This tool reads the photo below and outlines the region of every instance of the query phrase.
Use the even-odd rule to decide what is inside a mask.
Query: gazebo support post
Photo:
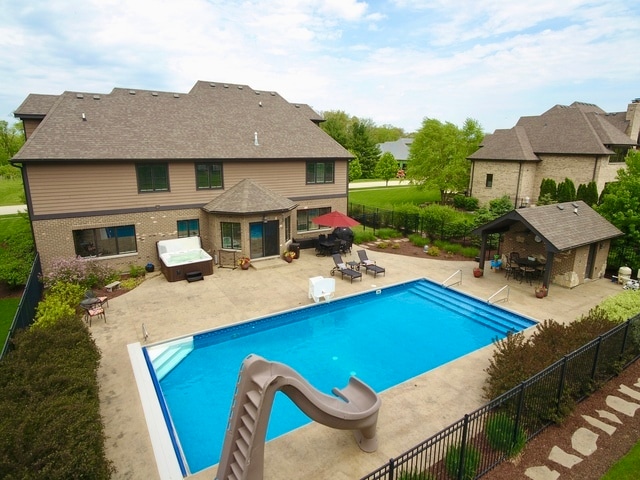
[[[483,231],[481,235],[482,240],[481,242],[481,246],[479,260],[479,267],[480,269],[484,269],[484,265],[486,256],[486,248],[488,236],[488,234]]]

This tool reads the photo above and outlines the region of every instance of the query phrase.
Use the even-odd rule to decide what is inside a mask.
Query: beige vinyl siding
[[[286,160],[278,162],[255,162],[231,161],[223,162],[224,189],[197,190],[195,182],[195,162],[169,162],[169,192],[158,192],[138,193],[135,163],[107,163],[48,165],[44,164],[29,164],[27,168],[33,211],[35,216],[88,212],[124,210],[128,209],[173,207],[183,205],[205,204],[218,196],[244,178],[249,178],[286,197],[303,197],[347,195],[347,161],[336,161],[335,184],[305,185],[305,160]]]
[[[42,120],[40,119],[25,119],[23,122],[26,140],[30,137]]]

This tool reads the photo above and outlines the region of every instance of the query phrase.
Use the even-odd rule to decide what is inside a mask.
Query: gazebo
[[[499,251],[506,255],[516,251],[522,257],[534,257],[545,265],[541,283],[548,287],[552,283],[571,288],[591,279],[598,279],[604,276],[611,239],[621,236],[622,232],[582,201],[574,201],[542,206],[515,209],[488,223],[475,229],[472,233],[482,238],[479,266],[484,269],[489,234],[501,234]]]

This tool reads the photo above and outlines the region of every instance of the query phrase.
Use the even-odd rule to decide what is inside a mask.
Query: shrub
[[[84,297],[85,290],[81,285],[72,283],[62,282],[57,282],[47,291],[43,300],[39,302],[36,308],[36,319],[34,323],[34,327],[42,327],[51,326],[61,319],[72,317],[76,315],[76,307]]]
[[[424,246],[429,244],[429,240],[428,239],[423,237],[419,234],[410,234],[408,238],[413,245],[420,247],[424,247]]]
[[[387,242],[380,242],[377,244],[377,248],[381,249],[385,249],[389,247],[391,245]]]
[[[474,258],[478,256],[479,254],[479,249],[476,247],[463,247],[460,252],[464,257],[469,258]]]
[[[403,234],[400,232],[394,229],[390,228],[382,228],[377,231],[377,237],[383,240],[386,240],[394,238],[402,238]]]
[[[354,230],[354,244],[361,244],[374,241],[378,238],[374,235],[373,230],[356,229],[358,230]]]
[[[462,210],[471,211],[476,211],[479,207],[479,200],[474,197],[469,197],[462,195],[456,195],[453,199],[453,204],[455,208]]]
[[[398,477],[397,476],[398,480],[436,480],[435,476],[428,472],[420,472],[416,470],[411,471],[402,471]]]
[[[68,479],[89,478],[99,480],[111,478],[115,471],[113,464],[106,458],[104,428],[100,414],[97,376],[100,354],[82,321],[75,317],[61,318],[46,328],[37,328],[19,332],[15,338],[15,348],[0,363],[0,478],[29,478]]]
[[[485,427],[485,432],[489,443],[492,448],[506,454],[510,457],[517,455],[524,447],[526,443],[526,435],[524,431],[520,426],[516,427],[514,419],[505,413],[498,413],[491,416],[487,421]]]
[[[136,278],[142,276],[144,276],[146,272],[145,267],[139,266],[138,266],[132,264],[129,269],[129,273],[130,277]]]
[[[464,463],[460,465],[461,447],[459,446],[451,446],[447,451],[445,458],[445,464],[448,474],[453,478],[460,478],[466,480],[473,480],[476,476],[480,462],[480,453],[477,448],[468,444],[465,450]],[[462,476],[459,477],[458,474],[462,465]]]
[[[436,246],[432,246],[434,245],[430,246],[429,247],[427,251],[427,255],[431,256],[436,257],[440,255],[440,249]]]
[[[632,317],[640,312],[640,291],[628,290],[624,290],[624,291],[614,296],[608,298],[599,304],[599,308],[612,320],[622,322]]]

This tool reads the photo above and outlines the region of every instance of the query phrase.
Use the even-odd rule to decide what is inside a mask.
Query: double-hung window
[[[198,163],[195,165],[196,171],[196,185],[197,189],[219,189],[223,188],[223,180],[222,163],[216,162],[208,162],[206,163]]]
[[[320,162],[314,161],[308,161],[306,165],[306,184],[313,184],[334,183],[334,178],[335,162],[331,161]]]
[[[168,165],[165,163],[159,163],[155,164],[137,164],[136,167],[138,189],[139,193],[148,192],[169,191],[169,184]]]
[[[493,174],[486,174],[485,186],[488,188],[492,188],[493,180]]]

